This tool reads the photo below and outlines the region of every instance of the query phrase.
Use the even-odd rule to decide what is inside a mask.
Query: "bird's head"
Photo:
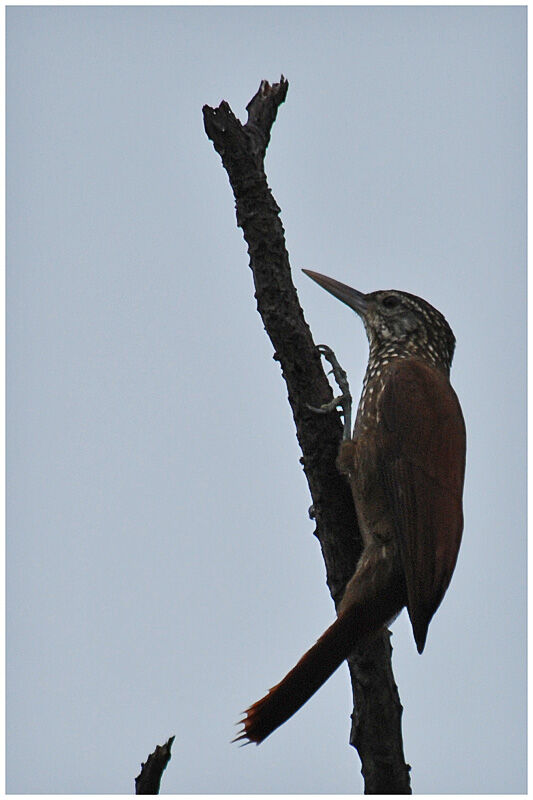
[[[304,273],[337,298],[354,310],[363,320],[369,341],[371,356],[378,355],[383,358],[418,356],[449,373],[455,347],[455,337],[444,316],[425,300],[409,293],[397,290],[381,290],[365,294],[322,274],[304,269]]]

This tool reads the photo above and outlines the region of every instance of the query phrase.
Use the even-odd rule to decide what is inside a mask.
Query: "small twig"
[[[175,736],[171,736],[164,745],[157,745],[153,753],[150,754],[146,762],[141,764],[141,772],[135,779],[135,794],[158,794],[162,775],[171,757],[171,749]]]

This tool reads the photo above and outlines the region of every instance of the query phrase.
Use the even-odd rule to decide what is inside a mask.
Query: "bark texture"
[[[322,416],[310,411],[307,405],[318,406],[332,400],[332,392],[309,328],[305,320],[292,279],[280,212],[268,185],[264,167],[264,157],[278,108],[286,97],[289,83],[283,78],[273,86],[264,80],[247,107],[248,121],[242,125],[224,100],[217,108],[203,107],[205,131],[221,158],[235,196],[237,223],[242,229],[248,247],[258,309],[274,348],[274,357],[280,364],[303,456],[301,460],[311,493],[316,530],[325,562],[328,586],[336,606],[340,602],[347,582],[353,574],[362,548],[350,488],[336,468],[335,462],[342,435],[342,424],[338,411]],[[401,732],[401,706],[391,667],[391,650],[388,632],[363,654],[354,653],[349,662],[355,704],[351,741],[360,754],[366,793],[410,793],[409,768],[404,762]]]

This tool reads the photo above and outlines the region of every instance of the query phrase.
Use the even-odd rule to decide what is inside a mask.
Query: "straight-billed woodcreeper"
[[[463,528],[462,498],[466,447],[465,425],[458,399],[448,380],[456,340],[443,315],[423,299],[403,291],[389,290],[364,294],[322,274],[303,270],[310,277],[361,316],[369,341],[369,358],[352,438],[343,440],[336,464],[350,484],[363,544],[362,554],[337,610],[338,618],[279,684],[247,710],[240,739],[260,743],[291,716],[316,692],[353,650],[378,634],[406,605],[419,654],[423,651],[429,623],[448,588],[456,562]]]

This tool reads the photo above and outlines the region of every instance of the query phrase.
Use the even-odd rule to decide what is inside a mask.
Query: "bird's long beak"
[[[364,316],[368,308],[368,302],[365,294],[358,291],[334,279],[310,270],[304,269],[302,271],[326,290],[338,299],[345,303],[360,315]]]

